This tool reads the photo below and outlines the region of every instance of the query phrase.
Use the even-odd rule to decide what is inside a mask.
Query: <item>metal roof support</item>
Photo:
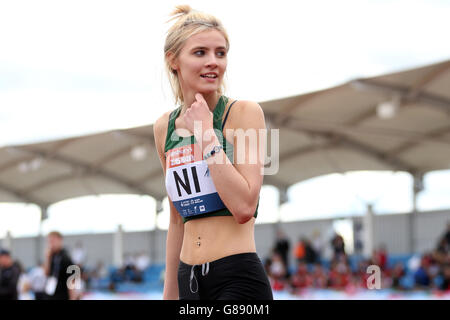
[[[114,235],[113,236],[113,262],[114,266],[119,268],[122,267],[123,263],[123,230],[122,225],[118,225],[117,229]]]
[[[410,253],[414,253],[417,249],[416,238],[418,227],[417,222],[418,224],[418,213],[417,204],[418,194],[424,189],[423,180],[423,173],[416,173],[412,174],[414,179],[413,186],[413,208],[411,213],[409,216],[409,245]]]
[[[46,159],[50,156],[54,161],[58,161],[78,170],[77,177],[91,175],[98,175],[111,180],[118,184],[119,184],[128,188],[137,194],[142,194],[156,196],[141,186],[113,172],[111,172],[101,167],[96,166],[92,166],[81,161],[57,154],[51,153],[47,151],[39,149],[35,147],[34,148],[20,149]],[[73,175],[47,179],[27,189],[25,195],[32,192],[37,189],[47,186],[60,181],[73,178]]]
[[[281,210],[281,205],[287,202],[288,202],[288,197],[287,192],[288,188],[284,187],[276,186],[279,194],[279,198],[277,212],[277,216],[276,221],[273,225],[274,237],[274,241],[276,241],[277,237],[277,232],[281,226],[281,215],[280,208]]]
[[[39,226],[36,244],[35,257],[35,262],[37,266],[41,261],[42,263],[42,259],[44,252],[44,247],[43,245],[44,241],[42,232],[43,222],[44,221],[48,218],[48,206],[40,206],[41,213],[40,218]]]
[[[373,205],[369,203],[367,205],[367,211],[364,217],[363,218],[363,230],[364,236],[363,253],[366,258],[370,258],[372,255],[373,250],[375,246],[374,245],[374,222],[375,218],[373,210]]]
[[[12,236],[10,230],[7,230],[5,237],[2,242],[2,246],[3,248],[8,250],[12,250]]]
[[[151,263],[153,264],[157,263],[157,258],[158,238],[158,234],[159,230],[157,224],[158,215],[163,211],[163,207],[162,200],[155,199],[156,203],[155,210],[155,222],[154,220],[155,225],[154,229],[150,232],[150,242],[151,240],[150,247],[150,255]]]
[[[365,90],[377,91],[383,94],[398,94],[404,98],[404,103],[417,102],[421,102],[427,104],[431,107],[437,108],[447,113],[450,111],[450,101],[444,97],[439,96],[431,93],[420,92],[420,90],[409,90],[411,88],[400,85],[389,84],[378,80],[368,79],[358,79],[354,80],[350,83],[354,88],[362,90],[367,89]]]

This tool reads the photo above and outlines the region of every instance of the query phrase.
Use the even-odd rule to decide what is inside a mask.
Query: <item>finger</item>
[[[196,92],[195,97],[198,102],[203,102],[207,103],[206,102],[202,94],[201,93],[197,93]]]

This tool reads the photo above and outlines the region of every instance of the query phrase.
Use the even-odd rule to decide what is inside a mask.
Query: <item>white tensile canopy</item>
[[[397,170],[410,172],[415,178],[415,190],[420,192],[422,175],[431,170],[450,169],[450,60],[439,63],[405,71],[369,78],[354,80],[336,87],[310,93],[260,103],[264,111],[268,129],[279,129],[279,160],[277,173],[265,176],[264,183],[274,185],[284,192],[291,185],[310,178],[330,173],[357,170]],[[161,202],[166,194],[162,170],[154,144],[152,125],[33,144],[0,147],[0,202],[13,202],[34,203],[42,208],[44,217],[48,206],[61,200],[88,195],[105,194],[134,194],[149,195]],[[269,155],[274,153],[274,145],[268,149]],[[276,159],[272,159],[270,165],[274,166]]]

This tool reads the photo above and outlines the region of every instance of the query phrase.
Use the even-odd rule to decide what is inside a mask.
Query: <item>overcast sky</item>
[[[281,1],[61,1],[0,1],[0,146],[29,143],[115,129],[151,124],[165,111],[173,108],[172,95],[164,74],[163,49],[168,15],[176,4],[189,3],[193,8],[214,14],[223,22],[229,34],[231,45],[228,62],[227,95],[235,98],[262,101],[309,92],[341,84],[355,78],[372,76],[421,66],[449,59],[450,1]],[[282,218],[288,220],[300,217],[362,212],[361,196],[355,196],[353,189],[361,190],[369,172],[344,179],[354,187],[341,189],[341,196],[331,190],[345,178],[339,175],[318,178],[290,189],[291,199],[304,199],[284,205],[280,213]],[[405,174],[370,175],[374,182],[365,192],[366,199],[376,198],[380,211],[409,211],[411,178]],[[82,200],[70,200],[70,205],[56,204],[53,209],[54,216],[45,228],[59,228],[56,213],[71,210],[81,215],[95,205],[95,197],[82,205]],[[136,206],[135,217],[127,222],[130,226],[154,227],[154,218],[149,217],[147,224],[137,223],[145,218],[154,200],[142,196],[131,203]],[[436,175],[436,193],[428,195],[434,200],[422,200],[424,208],[450,206],[444,195],[449,188],[443,175]],[[330,187],[329,195],[340,201],[338,206],[319,208],[308,202],[306,194],[317,197],[319,190],[324,194],[324,186]],[[20,223],[9,219],[7,223],[1,218],[0,238],[7,228],[21,235]],[[260,221],[274,221],[273,209],[267,201],[266,210]],[[110,204],[125,198],[114,197],[104,201],[109,204],[100,211],[107,212],[119,206]],[[380,195],[379,189],[388,182],[398,188]],[[275,202],[277,194],[267,186],[265,199]],[[0,205],[0,214],[14,209]],[[26,210],[22,208],[14,216],[18,218]],[[107,229],[111,227],[106,223],[95,224]],[[29,222],[29,230],[35,230],[35,224]],[[118,222],[111,218],[108,223],[114,226]],[[168,223],[162,215],[160,225]],[[116,218],[121,221],[119,210]]]

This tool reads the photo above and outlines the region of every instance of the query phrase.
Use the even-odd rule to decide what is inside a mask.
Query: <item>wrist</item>
[[[213,135],[211,133],[215,132],[214,131],[213,125],[209,123],[205,124],[206,123],[202,123],[202,125],[197,127],[194,126],[194,131],[193,133],[195,137],[198,142],[209,142],[206,140],[210,140],[211,139]]]
[[[196,139],[200,144],[201,149],[203,154],[205,154],[205,152],[208,152],[212,150],[210,149],[216,145],[220,145],[220,142],[213,128],[211,127],[210,129],[203,131],[203,133],[201,137],[196,138]]]
[[[223,146],[219,144],[218,145],[214,145],[212,148],[210,145],[209,150],[210,151],[206,150],[204,153],[203,159],[206,160],[210,158],[215,156],[217,154],[222,150],[223,150]]]

